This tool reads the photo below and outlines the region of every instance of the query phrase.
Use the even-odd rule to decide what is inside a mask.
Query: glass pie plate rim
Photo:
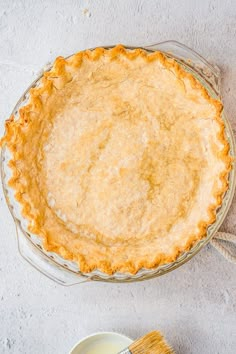
[[[216,217],[216,221],[208,227],[206,237],[196,242],[190,250],[184,252],[173,262],[161,265],[153,269],[140,269],[136,275],[125,273],[116,273],[109,275],[97,270],[87,273],[82,273],[79,269],[78,265],[74,262],[66,260],[57,254],[43,249],[41,240],[39,236],[29,233],[26,229],[26,221],[20,213],[20,205],[14,198],[14,192],[7,184],[9,177],[10,170],[7,164],[10,158],[9,152],[4,144],[1,151],[1,175],[3,190],[8,207],[15,222],[16,227],[19,252],[32,266],[51,279],[63,285],[73,285],[91,280],[109,282],[130,282],[150,279],[167,273],[177,268],[188,261],[202,249],[211,239],[220,227],[226,216],[231,204],[233,198],[236,181],[235,166],[236,168],[235,160],[232,164],[232,169],[229,175],[229,187],[224,196],[221,207],[217,209]],[[151,52],[157,50],[164,52],[168,56],[174,58],[181,65],[199,79],[210,94],[214,97],[220,98],[220,72],[218,68],[211,65],[207,61],[194,51],[182,44],[175,41],[168,41],[149,46],[140,46],[144,49]],[[230,146],[230,155],[236,157],[236,150],[234,138],[231,126],[224,112],[221,114],[225,124],[225,133]],[[27,103],[30,89],[40,83],[42,73],[28,88],[19,100],[13,110],[12,114],[17,115],[19,108]],[[138,47],[136,46],[126,46],[126,48],[131,49]],[[115,45],[103,46],[109,49]],[[50,70],[51,66],[49,66],[46,71]]]

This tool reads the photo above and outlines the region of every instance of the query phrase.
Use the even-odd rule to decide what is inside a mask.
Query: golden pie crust
[[[12,152],[10,164],[12,175],[9,183],[15,190],[15,197],[22,206],[22,216],[27,218],[29,231],[42,237],[44,249],[58,253],[66,259],[77,262],[82,272],[89,272],[95,269],[111,274],[117,271],[135,273],[142,268],[150,268],[175,260],[180,253],[191,248],[194,243],[204,237],[208,226],[215,221],[217,208],[221,205],[223,196],[228,187],[228,175],[231,165],[229,146],[224,134],[224,124],[221,117],[222,103],[212,98],[201,84],[175,61],[158,52],[148,53],[141,49],[129,50],[119,45],[111,49],[98,48],[94,50],[80,52],[67,59],[57,58],[51,70],[44,73],[40,86],[31,89],[29,103],[20,109],[18,118],[11,116],[6,123],[6,133],[2,140]]]

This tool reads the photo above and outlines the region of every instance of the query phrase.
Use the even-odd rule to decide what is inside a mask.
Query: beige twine
[[[233,244],[235,244],[236,246],[236,235],[230,234],[232,233],[221,232],[217,232],[213,239],[210,242],[213,247],[220,253],[230,262],[234,264],[236,264],[236,256],[232,254],[230,250],[231,248],[233,253]],[[228,243],[229,249],[226,248],[221,241],[225,241]]]

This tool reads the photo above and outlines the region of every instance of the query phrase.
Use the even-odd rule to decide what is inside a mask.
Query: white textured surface
[[[233,354],[236,350],[236,297],[235,268],[209,246],[183,267],[161,278],[142,283],[121,285],[93,283],[66,288],[55,284],[30,267],[18,254],[15,238],[15,228],[1,193],[0,216],[0,353],[67,353],[73,344],[82,337],[96,331],[118,331],[134,337],[154,328],[162,330],[179,354]],[[2,135],[4,127],[4,119],[7,118],[17,99],[34,78],[43,65],[59,55],[67,55],[84,48],[119,42],[136,45],[148,44],[169,39],[176,39],[194,48],[205,56],[219,65],[224,75],[223,90],[225,107],[235,129],[236,126],[236,0],[214,1],[177,1],[126,0],[75,1],[34,1],[0,0],[0,130]],[[222,229],[236,233],[236,199]]]

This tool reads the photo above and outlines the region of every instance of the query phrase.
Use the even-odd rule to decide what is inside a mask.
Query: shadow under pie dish
[[[46,250],[58,253],[64,258],[77,262],[82,273],[97,269],[109,275],[118,271],[134,274],[142,268],[149,269],[175,260],[181,252],[188,250],[197,241],[205,236],[207,227],[215,221],[217,208],[221,205],[223,196],[228,187],[228,176],[231,166],[228,143],[224,134],[224,124],[221,116],[222,104],[211,96],[195,77],[186,71],[174,60],[159,52],[150,53],[140,49],[128,50],[121,46],[110,49],[98,48],[94,50],[81,52],[67,59],[57,58],[52,69],[44,74],[39,87],[31,89],[29,103],[20,109],[18,120],[13,115],[6,123],[6,132],[2,141],[12,153],[10,164],[12,175],[9,184],[15,191],[15,197],[22,207],[21,213],[28,221],[28,230],[41,237]]]

